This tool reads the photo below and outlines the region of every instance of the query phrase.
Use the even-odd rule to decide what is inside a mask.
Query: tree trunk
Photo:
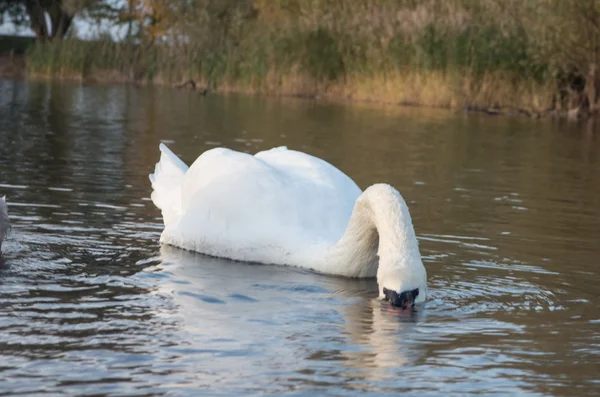
[[[37,41],[45,42],[49,38],[49,34],[47,25],[45,17],[45,12],[39,0],[26,0],[25,3],[25,7],[30,20],[31,26],[36,35]]]
[[[65,35],[71,25],[73,19],[73,15],[65,11],[65,10],[62,6],[62,1],[58,0],[54,0],[48,10],[52,26],[51,38],[63,39]]]
[[[54,39],[63,39],[72,23],[74,15],[65,11],[62,6],[62,0],[52,1],[50,6],[46,3],[44,8],[41,0],[25,0],[24,4],[30,20],[31,26],[36,35],[37,41],[44,42]],[[46,19],[46,13],[49,17],[51,26],[48,26]]]
[[[67,13],[60,9],[52,20],[52,38],[63,39],[72,23],[73,16]]]

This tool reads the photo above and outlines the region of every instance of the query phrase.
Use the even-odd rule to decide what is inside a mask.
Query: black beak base
[[[404,291],[399,294],[395,291],[389,290],[384,287],[383,292],[385,296],[385,300],[390,302],[392,306],[397,307],[404,309],[411,308],[415,306],[415,300],[419,293],[419,289]]]

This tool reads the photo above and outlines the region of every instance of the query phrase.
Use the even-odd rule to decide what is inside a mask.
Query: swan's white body
[[[301,267],[328,274],[353,277],[378,277],[380,298],[384,287],[398,292],[420,288],[416,303],[424,301],[426,296],[426,271],[422,263],[408,207],[397,190],[386,184],[375,184],[363,192],[349,177],[330,164],[318,158],[282,147],[251,155],[223,148],[216,148],[204,152],[189,168],[163,144],[160,144],[161,158],[150,178],[153,187],[152,200],[162,213],[165,226],[160,241],[166,244],[214,256],[245,261]]]

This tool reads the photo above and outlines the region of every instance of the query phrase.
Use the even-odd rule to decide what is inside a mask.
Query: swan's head
[[[416,257],[408,258],[404,255],[401,262],[394,261],[390,263],[383,258],[381,258],[377,274],[377,278],[379,289],[379,295],[382,300],[389,301],[392,306],[403,309],[413,309],[415,305],[425,301],[427,293],[427,275],[426,270],[420,258]]]
[[[395,292],[397,291],[389,290],[384,287],[382,291],[384,295],[384,300],[389,301],[392,306],[401,308],[402,309],[410,309],[414,308],[417,298],[419,294],[419,287],[413,290],[407,291],[403,291],[400,293]]]

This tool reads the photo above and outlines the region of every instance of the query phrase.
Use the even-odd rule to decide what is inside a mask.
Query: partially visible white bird
[[[0,251],[1,253],[2,243],[4,239],[7,235],[11,228],[8,215],[8,211],[5,196],[0,197]]]
[[[216,148],[203,152],[189,168],[164,145],[160,144],[161,157],[150,177],[153,190],[151,197],[155,205],[161,210],[165,227],[159,240],[163,243],[214,256],[245,261],[301,267],[327,274],[354,277],[377,277],[380,298],[388,300],[395,306],[406,308],[425,301],[427,290],[427,274],[421,258],[416,237],[408,207],[399,192],[388,184],[374,184],[363,192],[349,177],[327,162],[307,154],[281,147],[251,155],[224,148]]]

